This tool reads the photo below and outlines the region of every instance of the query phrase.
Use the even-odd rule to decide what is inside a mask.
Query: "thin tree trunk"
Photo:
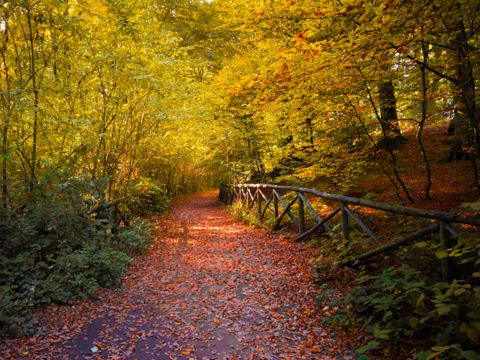
[[[8,124],[5,124],[3,128],[2,135],[3,144],[2,145],[2,204],[5,209],[8,205],[8,149]]]
[[[306,126],[306,130],[307,140],[308,141],[310,145],[312,145],[314,144],[313,127],[312,117],[307,117],[305,121]]]
[[[2,132],[2,205],[5,209],[8,205],[8,155],[9,145],[8,147],[9,139],[8,135],[10,119],[12,109],[10,103],[10,91],[11,87],[10,83],[9,68],[6,58],[5,54],[7,46],[9,29],[5,27],[4,36],[4,40],[2,46],[1,52],[2,60],[4,68],[6,85],[6,90],[3,98],[4,114],[4,120]],[[8,27],[8,23],[9,22],[5,21],[5,26]]]
[[[424,197],[427,200],[431,199],[430,193],[431,187],[431,170],[429,161],[427,153],[425,149],[422,136],[424,127],[427,119],[428,109],[428,101],[427,96],[428,88],[426,70],[426,65],[421,65],[420,69],[421,73],[422,87],[422,98],[421,102],[422,116],[419,125],[417,135],[417,139],[424,167],[425,178],[425,182]],[[428,49],[426,43],[422,40],[422,45],[423,63],[426,64],[428,63]]]
[[[30,189],[32,192],[36,183],[36,175],[37,153],[37,141],[38,123],[39,101],[39,92],[37,88],[36,76],[35,55],[34,38],[33,36],[32,19],[31,11],[28,8],[27,12],[27,16],[29,31],[30,61],[30,65],[32,85],[32,89],[34,96],[34,112],[32,141],[31,160],[30,185]]]
[[[364,132],[372,143],[374,148],[376,149],[378,148],[377,143],[369,132],[368,129],[359,113],[358,113],[357,109],[351,100],[345,92],[344,91],[344,96],[345,96],[349,104],[352,108],[355,114],[355,115],[359,121]],[[395,190],[396,197],[400,200],[400,202],[404,203],[404,201],[400,194],[400,190],[398,186],[395,181],[388,172],[384,165],[379,160],[379,164],[384,174],[390,182],[391,183]],[[375,150],[375,156],[377,155]]]
[[[414,201],[405,183],[401,177],[398,170],[398,161],[396,156],[394,152],[395,151],[390,149],[389,154],[392,160],[393,172],[396,179],[399,183],[406,196],[410,203],[414,203]]]

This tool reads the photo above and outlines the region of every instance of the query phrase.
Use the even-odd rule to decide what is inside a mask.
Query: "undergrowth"
[[[82,178],[67,178],[60,176],[50,176],[42,181],[28,199],[24,199],[21,206],[0,207],[0,292],[0,337],[9,337],[29,335],[35,331],[35,308],[40,305],[52,303],[67,303],[76,297],[85,298],[95,297],[96,290],[101,287],[117,286],[121,282],[121,277],[131,261],[131,256],[147,249],[153,236],[152,226],[146,220],[137,220],[126,223],[120,223],[112,208],[105,208],[92,213],[92,209],[102,202],[108,180],[88,181]],[[154,194],[138,192],[136,204],[144,203],[148,207],[140,211],[152,213],[160,209],[164,212],[168,207],[168,203],[157,204],[158,197]]]
[[[337,297],[338,313],[326,318],[326,322],[347,328],[354,322],[361,325],[371,336],[370,340],[357,350],[360,359],[399,358],[411,358],[427,360],[436,359],[463,359],[472,360],[479,359],[480,334],[480,244],[475,235],[465,235],[455,240],[456,244],[445,252],[439,249],[437,237],[416,243],[397,252],[398,263],[385,258],[379,263],[374,260],[362,265],[362,269],[354,282],[346,291],[349,295],[341,299]],[[322,248],[319,260],[323,262],[317,266],[318,281],[321,283],[317,301],[322,307],[327,301],[332,302],[332,277],[338,270],[323,260],[330,256],[335,256],[337,263],[349,257],[349,251],[342,251],[338,245]],[[451,283],[441,281],[440,259],[448,258],[453,265],[455,278]]]
[[[253,209],[249,209],[240,202],[236,200],[228,209],[234,216],[242,220],[246,223],[253,227],[260,227],[264,225],[258,217]]]

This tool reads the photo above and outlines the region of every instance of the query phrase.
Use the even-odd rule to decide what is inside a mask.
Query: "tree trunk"
[[[6,123],[3,128],[2,135],[2,143],[3,141],[2,148],[2,205],[6,208],[8,204],[8,166],[7,168],[8,162],[8,126]]]
[[[402,179],[398,170],[398,163],[397,158],[395,154],[395,150],[389,147],[385,147],[385,149],[389,154],[392,161],[392,168],[394,176],[397,181],[404,192],[406,197],[410,203],[415,203],[405,183]],[[366,89],[368,94],[368,99],[371,104],[376,118],[381,124],[383,123],[381,113],[378,109],[373,99],[372,93],[369,88],[365,82]],[[396,115],[396,101],[395,96],[393,92],[392,93],[394,99],[395,111],[395,117]],[[381,148],[383,146],[380,140],[377,144],[377,148]],[[392,82],[391,87],[390,87],[392,91],[394,90]],[[398,129],[399,136],[403,138]],[[381,140],[385,140],[385,132],[384,136]],[[396,191],[399,188],[395,185]],[[397,121],[395,123],[398,128]],[[398,191],[397,192],[397,196],[399,196]],[[382,128],[383,131],[383,125]]]
[[[426,65],[428,62],[428,47],[424,40],[422,43],[422,48],[423,60],[424,64],[420,68],[421,73],[422,89],[422,95],[421,106],[422,114],[418,129],[417,135],[417,139],[424,167],[425,179],[425,186],[424,197],[427,201],[431,198],[430,194],[431,186],[431,170],[429,161],[427,153],[424,145],[422,136],[424,127],[427,119],[428,111],[428,83],[426,71]]]
[[[37,142],[38,124],[39,102],[39,91],[37,88],[36,67],[35,64],[35,54],[34,39],[32,23],[32,15],[30,11],[31,10],[27,10],[27,16],[29,32],[30,60],[30,65],[32,86],[32,90],[34,95],[33,108],[34,112],[33,117],[33,125],[32,142],[30,174],[30,189],[32,192],[36,182],[36,175],[37,153]]]
[[[379,146],[387,150],[393,150],[399,147],[403,139],[398,123],[398,119],[396,107],[396,100],[393,82],[391,79],[380,83],[378,88],[379,92],[380,112],[380,123],[382,131],[383,139],[379,142]]]
[[[305,121],[306,129],[307,140],[310,145],[313,145],[314,143],[313,128],[312,119],[311,117],[307,117]]]
[[[480,149],[479,117],[476,107],[476,97],[475,80],[470,56],[471,50],[469,46],[466,31],[463,22],[458,22],[457,27],[457,34],[455,38],[456,58],[457,62],[456,71],[458,82],[458,93],[461,99],[461,106],[458,110],[458,118],[455,125],[455,139],[454,144],[457,148],[461,147],[462,151],[467,151],[472,162],[474,179],[475,186],[479,185],[478,165],[477,162]],[[468,119],[468,125],[465,120]]]
[[[10,96],[11,90],[9,68],[5,55],[8,41],[8,21],[5,21],[4,39],[2,45],[1,54],[4,70],[6,87],[2,99],[4,110],[2,136],[2,205],[5,209],[8,205],[8,169],[9,135],[10,117],[13,106],[10,103]]]

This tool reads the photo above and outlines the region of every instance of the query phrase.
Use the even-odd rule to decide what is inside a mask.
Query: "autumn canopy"
[[[147,249],[148,226],[140,218],[168,212],[172,197],[226,184],[244,182],[271,183],[313,187],[329,192],[449,211],[465,202],[470,212],[478,210],[480,135],[480,4],[474,0],[368,0],[134,0],[13,0],[0,3],[0,292],[0,325],[8,336],[28,333],[30,328],[10,319],[18,314],[25,323],[32,305],[67,301],[77,296],[90,297],[98,287],[116,285],[133,255]],[[478,317],[459,320],[466,338],[478,345]],[[107,276],[88,275],[74,282],[67,276],[95,266],[109,269]]]

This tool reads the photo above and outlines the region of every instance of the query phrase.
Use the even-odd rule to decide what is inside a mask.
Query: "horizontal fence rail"
[[[394,249],[433,234],[439,234],[442,249],[446,250],[452,246],[452,238],[458,235],[459,230],[451,224],[469,225],[480,228],[480,218],[424,209],[412,208],[342,195],[327,193],[314,189],[281,185],[265,184],[238,184],[236,185],[222,185],[220,189],[219,200],[229,205],[238,200],[247,211],[256,208],[258,218],[263,220],[268,210],[272,212],[274,223],[273,228],[278,230],[285,216],[289,218],[298,231],[296,239],[300,241],[306,240],[309,236],[331,230],[330,221],[340,214],[340,221],[342,233],[345,240],[350,241],[350,232],[353,224],[362,232],[367,235],[377,247],[346,262],[342,265],[353,265],[361,261],[383,252],[389,253]],[[388,243],[383,241],[352,208],[352,206],[377,210],[387,213],[425,219],[428,224],[417,231]],[[334,204],[333,209],[322,217],[306,197],[320,198]],[[448,259],[442,259],[442,276],[445,281],[451,281],[451,271]],[[307,226],[307,213],[314,219],[314,223]],[[287,195],[293,195],[293,197],[287,200]]]

